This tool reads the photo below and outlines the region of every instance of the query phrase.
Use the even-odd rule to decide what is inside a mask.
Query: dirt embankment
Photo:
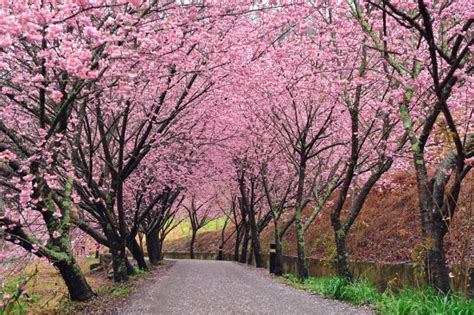
[[[390,263],[411,262],[416,259],[423,247],[415,181],[412,173],[400,173],[392,178],[401,188],[393,190],[378,191],[374,189],[369,196],[362,212],[351,230],[348,241],[348,247],[352,260]],[[465,179],[462,193],[459,198],[458,209],[451,225],[449,233],[445,239],[449,264],[459,264],[463,258],[474,264],[474,177],[471,173],[469,177]],[[335,249],[330,219],[329,209],[324,209],[321,216],[308,230],[305,238],[308,257],[327,259],[334,257]],[[199,233],[196,243],[196,252],[217,252],[220,239],[220,231]],[[282,243],[284,254],[289,255],[296,255],[296,236],[294,228],[290,228]],[[165,242],[165,251],[187,251],[189,246],[189,238],[184,237]],[[268,245],[272,239],[273,230],[271,224],[261,234],[262,250],[268,253]],[[233,226],[227,226],[226,235],[230,237],[224,248],[225,252],[233,252],[234,241],[233,232]]]

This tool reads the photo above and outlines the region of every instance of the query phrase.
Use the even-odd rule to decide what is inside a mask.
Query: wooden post
[[[276,244],[274,243],[270,243],[270,249],[269,254],[270,252],[269,263],[269,271],[272,275],[273,274],[275,273],[276,261]]]

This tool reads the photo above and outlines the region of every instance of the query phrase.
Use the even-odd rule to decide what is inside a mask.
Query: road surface
[[[326,299],[312,295],[304,291],[295,289],[278,282],[270,277],[264,270],[259,270],[232,262],[220,261],[190,260],[177,260],[166,275],[162,275],[155,281],[150,281],[132,293],[126,306],[118,313],[123,314],[196,314],[299,314],[369,314],[364,310],[336,301]]]

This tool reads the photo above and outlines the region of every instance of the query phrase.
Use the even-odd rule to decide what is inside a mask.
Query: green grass
[[[185,238],[191,237],[191,224],[188,218],[180,223],[172,233],[170,239]],[[209,232],[220,231],[223,227],[225,223],[225,218],[216,218],[211,220],[202,228],[197,233],[200,234],[205,232]]]
[[[129,287],[118,287],[112,291],[111,296],[115,297],[128,296],[130,294],[131,290],[131,288]]]
[[[119,283],[121,284],[114,283],[98,287],[95,291],[98,295],[105,296],[119,297],[128,296],[131,292],[133,288],[130,282],[125,283]],[[130,276],[130,280],[135,280],[139,278],[148,276],[150,274],[148,271],[144,271],[138,268],[135,268],[135,275]]]
[[[141,269],[137,267],[134,268],[135,274],[131,276],[133,277],[131,278],[135,278],[148,275],[149,273],[149,271],[146,271]]]
[[[334,299],[346,301],[355,305],[368,305],[377,310],[380,314],[397,315],[428,315],[435,314],[458,315],[474,315],[474,300],[455,294],[447,296],[438,295],[434,290],[429,288],[421,290],[408,288],[396,293],[389,291],[380,294],[373,286],[364,281],[351,283],[342,278],[336,277],[309,278],[302,282],[293,275],[285,275],[285,281],[292,286],[303,289]]]
[[[105,295],[109,293],[112,289],[111,290],[111,286],[107,285],[103,286],[102,286],[96,289],[95,293],[99,295]]]
[[[376,308],[383,314],[395,315],[396,314],[430,314],[463,315],[470,315],[474,314],[474,301],[471,299],[457,295],[443,296],[439,295],[432,289],[419,290],[415,289],[405,289],[397,294],[384,293],[381,301]]]
[[[96,290],[97,295],[107,296],[109,295],[113,297],[120,297],[127,296],[131,293],[132,287],[127,284],[119,284],[121,285],[115,284],[111,284],[113,285],[108,285],[100,287]]]

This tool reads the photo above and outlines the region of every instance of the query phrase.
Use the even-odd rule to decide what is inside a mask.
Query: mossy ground
[[[121,299],[125,298],[132,292],[134,287],[143,279],[145,279],[152,274],[139,271],[126,283],[115,283],[107,277],[106,272],[89,271],[90,265],[98,262],[96,258],[78,257],[79,264],[84,273],[89,284],[96,295],[92,300],[85,302],[71,302],[68,297],[68,291],[59,273],[54,267],[47,263],[35,260],[28,263],[19,274],[9,276],[1,280],[7,285],[3,288],[13,297],[25,280],[28,280],[24,286],[24,290],[17,302],[10,303],[7,309],[0,309],[0,314],[58,314],[82,312],[89,313],[89,310],[107,309],[110,307],[115,307],[121,303]],[[165,265],[157,268],[167,267]]]

